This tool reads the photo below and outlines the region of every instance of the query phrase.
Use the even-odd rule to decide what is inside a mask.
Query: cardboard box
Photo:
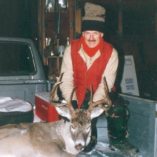
[[[55,121],[59,120],[59,116],[54,106],[52,106],[54,105],[50,103],[49,93],[47,92],[41,92],[43,93],[39,93],[35,94],[35,112],[36,114],[41,120],[49,122]]]

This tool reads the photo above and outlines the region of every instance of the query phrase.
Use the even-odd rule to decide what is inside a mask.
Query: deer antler
[[[107,84],[106,78],[104,78],[104,89],[105,95],[104,99],[96,101],[97,102],[93,102],[93,93],[91,89],[91,96],[89,104],[89,106],[88,110],[91,111],[92,111],[93,108],[98,105],[102,105],[105,109],[106,112],[112,105],[112,102],[110,98],[109,97],[109,92]]]
[[[58,86],[63,82],[61,82],[63,75],[63,73],[60,73],[62,74],[58,77],[60,78],[57,78],[57,80],[55,84],[54,84],[52,89],[50,93],[50,97],[51,99],[50,98],[51,102],[53,102],[55,97],[57,94],[56,94]]]
[[[62,82],[63,73],[61,73],[61,74],[54,85],[53,86],[53,87],[50,93],[51,101],[53,104],[56,104],[55,97],[57,94],[56,95],[57,89]],[[67,105],[67,106],[72,114],[74,111],[73,105],[72,104],[72,100],[75,89],[75,87],[72,91],[70,98],[70,101],[69,102],[64,104],[62,103],[58,104],[60,103],[57,103],[57,106],[60,106]]]
[[[74,109],[72,103],[72,99],[76,88],[75,87],[72,91],[70,98],[70,100],[67,104],[67,106],[72,114],[73,112],[74,114]]]

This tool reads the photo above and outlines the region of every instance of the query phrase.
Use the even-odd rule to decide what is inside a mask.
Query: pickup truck
[[[41,58],[33,42],[29,39],[5,37],[0,37],[0,97],[4,97],[8,96],[14,98],[19,98],[27,101],[33,104],[34,104],[35,93],[40,92],[44,92],[48,90],[48,86],[49,84],[47,80],[46,79],[44,71],[44,67],[42,63]]]

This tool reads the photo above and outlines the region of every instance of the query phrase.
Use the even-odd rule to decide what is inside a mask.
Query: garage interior
[[[145,112],[146,110],[150,111],[139,115],[133,112],[134,115],[130,122],[131,138],[132,142],[144,149],[148,146],[149,150],[148,151],[151,155],[148,157],[156,157],[151,152],[157,151],[157,147],[153,146],[156,141],[149,141],[149,139],[156,139],[157,130],[156,125],[157,125],[156,121],[157,113],[156,109],[157,91],[157,60],[156,62],[157,54],[157,0],[89,0],[17,0],[0,0],[0,8],[1,6],[0,15],[1,22],[0,27],[0,37],[19,37],[31,39],[35,44],[43,63],[45,71],[45,75],[48,80],[53,81],[54,77],[59,75],[62,58],[61,52],[69,42],[70,40],[78,38],[81,34],[81,20],[84,13],[83,8],[85,2],[91,2],[102,5],[106,8],[106,23],[104,32],[105,32],[104,38],[109,42],[118,50],[120,61],[120,65],[117,77],[116,83],[119,93],[123,93],[121,83],[123,75],[125,56],[132,56],[135,64],[135,72],[137,81],[138,91],[137,95],[139,98],[126,97],[127,100],[132,102],[134,106],[136,104],[143,104]],[[143,120],[143,115],[146,119],[146,124],[141,124],[141,128],[147,126],[152,128],[155,130],[145,130],[149,135],[148,139],[143,136],[147,135],[144,131],[140,129],[136,131],[132,128],[140,124],[140,121],[136,122],[136,118]],[[142,132],[143,137],[137,137],[137,140],[133,140],[132,134],[139,134]],[[147,145],[139,143],[141,141],[150,143]],[[139,108],[137,108],[137,112],[144,112]],[[148,109],[146,104],[150,104]],[[130,104],[130,109],[134,110],[131,106]],[[148,101],[142,101],[146,99]]]
[[[57,4],[57,0],[21,0],[8,0],[6,1],[1,1],[0,5],[2,8],[0,12],[1,21],[0,30],[0,36],[8,36],[29,38],[33,40],[43,60],[45,67],[45,72],[48,79],[52,77],[48,75],[58,75],[60,67],[61,60],[57,53],[57,46],[59,45],[66,46],[67,39],[73,39],[78,38],[81,32],[81,18],[83,15],[83,4],[89,0],[67,0],[63,6]],[[155,100],[157,97],[156,86],[157,88],[157,65],[156,58],[157,40],[156,36],[157,32],[157,4],[156,0],[137,0],[139,1],[131,0],[99,0],[99,3],[95,0],[91,0],[89,1],[103,5],[106,9],[106,15],[105,38],[108,41],[118,50],[121,61],[121,69],[123,69],[123,55],[132,55],[134,59],[136,72],[139,91],[141,97]],[[119,72],[117,79],[117,84],[120,84],[122,72]],[[52,57],[53,53],[56,54]]]

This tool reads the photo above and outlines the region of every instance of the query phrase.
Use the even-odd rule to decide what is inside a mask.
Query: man
[[[115,82],[117,72],[118,64],[118,54],[115,48],[110,44],[104,41],[103,37],[105,18],[105,10],[102,6],[93,4],[88,2],[85,5],[85,14],[82,20],[82,35],[80,39],[71,41],[71,43],[65,50],[61,69],[61,73],[64,73],[62,80],[61,89],[63,96],[66,100],[70,100],[70,98],[73,88],[76,87],[76,91],[75,91],[73,99],[74,99],[73,104],[75,107],[82,108],[87,108],[89,99],[89,91],[92,85],[94,94],[93,97],[93,101],[95,101],[103,99],[105,95],[104,90],[104,84],[103,79],[105,76],[109,91],[111,92]],[[114,144],[115,148],[118,141],[120,137],[114,137],[113,128],[112,124],[116,124],[116,122],[112,116],[114,112],[114,108],[110,112],[111,117],[107,118],[109,122],[108,125],[110,141],[111,146]],[[126,138],[126,132],[127,134],[126,127],[124,130],[114,127],[115,131],[118,130],[118,136],[121,131],[120,140],[121,147],[123,143],[121,140]],[[93,128],[92,136],[93,135],[90,146],[96,143],[96,129]]]

